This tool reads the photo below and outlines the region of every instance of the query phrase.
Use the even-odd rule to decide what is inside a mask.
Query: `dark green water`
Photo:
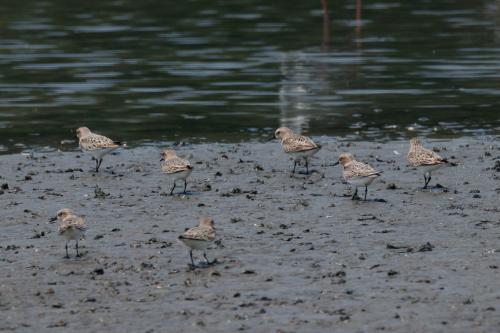
[[[263,1],[175,1],[121,0],[117,1],[7,0],[0,2],[0,151],[8,153],[32,147],[60,147],[62,140],[74,139],[74,128],[82,125],[133,145],[166,141],[234,141],[261,140],[279,126],[285,125],[313,135],[336,135],[355,140],[366,139],[405,138],[416,134],[435,137],[500,134],[500,1],[485,0],[425,1],[328,0],[329,15],[325,17],[320,0],[294,1],[285,0]],[[75,147],[72,142],[62,148]]]

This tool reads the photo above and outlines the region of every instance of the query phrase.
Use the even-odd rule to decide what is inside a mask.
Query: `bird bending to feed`
[[[185,244],[190,249],[189,253],[192,267],[196,267],[193,258],[192,250],[202,250],[204,258],[208,266],[216,262],[215,258],[211,263],[207,258],[205,250],[215,239],[215,231],[214,222],[212,218],[205,217],[200,219],[199,226],[191,228],[185,231],[183,235],[179,236],[179,240]]]
[[[367,194],[367,188],[376,178],[380,176],[381,172],[377,171],[367,164],[358,161],[354,158],[352,154],[344,153],[339,156],[339,160],[335,165],[340,163],[343,169],[343,178],[350,184],[355,186],[355,191],[352,197],[352,201],[353,200],[359,199],[358,194],[358,186],[365,186],[365,192],[364,199],[366,202]]]
[[[59,234],[66,239],[66,243],[65,247],[66,251],[66,258],[69,258],[68,249],[68,244],[70,240],[74,240],[76,243],[75,247],[76,249],[76,256],[80,257],[78,250],[78,242],[84,235],[87,228],[83,218],[77,216],[72,210],[66,208],[58,211],[56,216],[51,221],[59,220],[60,222],[58,229]]]
[[[193,167],[188,160],[181,158],[177,156],[175,150],[169,149],[163,151],[161,155],[162,156],[161,161],[163,162],[161,166],[163,172],[171,177],[174,181],[173,187],[171,188],[170,195],[173,195],[173,192],[176,186],[176,181],[180,179],[184,181],[184,189],[183,193],[186,194],[187,180],[188,176],[192,173]]]
[[[426,189],[431,179],[431,173],[436,170],[440,168],[449,162],[444,158],[443,158],[433,151],[428,149],[424,148],[418,138],[414,138],[410,140],[410,149],[407,156],[407,159],[410,165],[419,169],[423,173],[424,177],[424,185],[423,189]]]
[[[85,127],[81,127],[76,130],[76,134],[79,140],[79,145],[81,149],[85,152],[90,154],[96,161],[96,167],[95,171],[98,172],[104,156],[118,148],[122,145],[121,142],[114,141],[104,136],[96,134],[91,132],[89,128]]]
[[[295,173],[297,163],[299,163],[301,159],[305,159],[306,174],[309,174],[308,166],[309,162],[309,158],[318,152],[321,148],[321,146],[312,141],[309,137],[298,135],[293,133],[292,130],[286,127],[281,127],[276,130],[274,134],[274,138],[281,140],[281,144],[285,153],[290,154],[294,159],[294,167],[292,173]]]

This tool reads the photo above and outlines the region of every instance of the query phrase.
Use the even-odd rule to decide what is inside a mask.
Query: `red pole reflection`
[[[330,31],[330,22],[328,8],[328,4],[327,0],[321,0],[321,4],[323,11],[323,20],[322,33],[322,37],[321,50],[324,51],[328,51],[329,47]]]
[[[355,27],[356,25],[355,32],[355,33],[357,41],[357,45],[358,47],[361,46],[361,29],[362,9],[362,0],[356,0],[356,22]]]

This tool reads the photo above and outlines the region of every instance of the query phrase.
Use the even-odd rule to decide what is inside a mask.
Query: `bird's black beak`
[[[160,160],[160,162],[164,161],[165,159],[162,157]]]
[[[51,218],[50,217],[49,222],[55,222],[57,220],[57,216]]]
[[[335,166],[339,165],[339,161],[338,161],[334,163],[333,166]]]
[[[274,133],[270,138],[267,139],[267,142],[269,142],[275,139],[276,139],[276,137]]]

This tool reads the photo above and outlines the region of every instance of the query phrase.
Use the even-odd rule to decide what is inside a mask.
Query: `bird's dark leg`
[[[190,253],[189,251],[191,261],[192,267],[195,267],[195,264],[193,258],[192,249],[190,249]]]
[[[170,195],[173,195],[173,192],[176,186],[176,180],[174,180],[174,184],[172,188],[171,187]]]
[[[352,200],[356,200],[357,198],[358,192],[358,188],[356,185],[355,191],[352,197]]]
[[[207,257],[205,252],[204,251],[203,255],[206,261],[207,265],[210,265],[214,262],[210,262]]]
[[[76,240],[76,245],[75,246],[77,255],[75,256],[80,257],[80,255],[78,249],[79,249],[78,246],[78,240]]]
[[[297,160],[294,160],[294,167],[292,173],[293,175],[295,173],[297,162]]]
[[[66,248],[66,257],[65,258],[69,259],[68,246],[68,241],[66,241],[65,250]]]
[[[309,159],[305,158],[306,173],[308,175],[309,174],[308,167],[308,160]]]
[[[428,178],[426,174],[424,174],[424,178],[425,182],[423,189],[427,189],[427,187],[431,179],[430,173]]]
[[[187,182],[186,178],[185,180],[184,178],[184,189],[183,193],[186,194]]]
[[[365,190],[364,201],[366,201],[367,197],[367,187],[365,184]]]
[[[100,167],[103,160],[101,157],[100,159],[96,159],[96,172],[98,172]]]

